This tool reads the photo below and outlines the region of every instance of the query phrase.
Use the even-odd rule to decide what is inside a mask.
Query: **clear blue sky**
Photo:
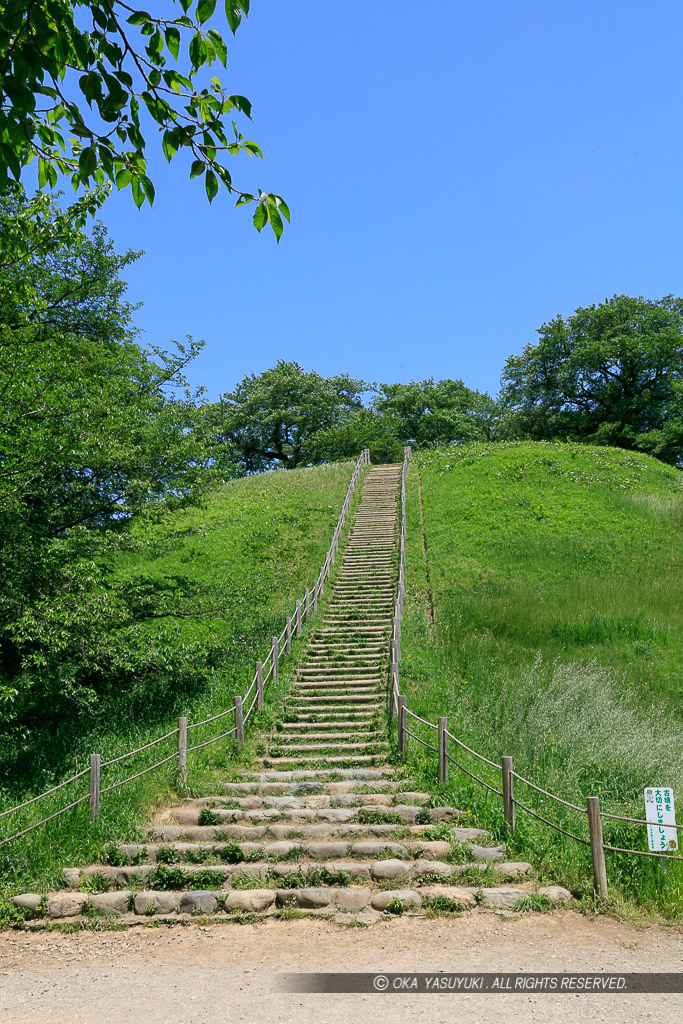
[[[190,182],[180,157],[169,168],[161,156],[153,160],[156,206],[137,211],[128,191],[111,197],[102,214],[118,248],[145,249],[147,254],[128,273],[130,300],[145,302],[137,316],[147,341],[163,345],[189,334],[208,343],[189,375],[214,398],[244,376],[286,357],[326,375],[344,371],[371,381],[461,377],[472,387],[496,392],[504,359],[535,339],[535,330],[547,319],[620,292],[654,297],[683,291],[683,6],[676,0],[515,0],[370,0],[362,5],[345,0],[252,0],[252,12],[231,43],[226,85],[254,102],[254,123],[248,132],[265,150],[263,163],[242,157],[230,163],[237,185],[281,192],[292,210],[292,225],[277,247],[272,234],[257,236],[246,210],[235,210],[223,189],[210,208],[199,181]]]

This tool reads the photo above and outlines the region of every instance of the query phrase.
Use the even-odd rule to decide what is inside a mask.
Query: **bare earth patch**
[[[295,971],[683,971],[683,937],[680,931],[653,926],[641,929],[605,918],[590,920],[568,910],[546,915],[528,915],[506,919],[492,912],[479,912],[457,919],[398,918],[365,929],[349,928],[323,920],[266,921],[255,925],[214,924],[132,929],[124,932],[79,933],[7,932],[0,934],[0,1020],[21,1024],[48,1021],[52,1024],[216,1024],[220,1022],[323,1024],[355,1024],[366,1019],[381,1024],[403,1019],[428,1024],[451,1022],[549,1021],[576,1024],[577,1015],[593,1022],[628,1024],[650,1020],[667,1024],[683,1020],[683,995],[487,995],[417,994],[320,995],[286,993],[279,975]]]

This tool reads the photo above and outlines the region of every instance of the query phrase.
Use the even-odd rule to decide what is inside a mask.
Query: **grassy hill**
[[[683,703],[680,698],[683,667],[683,474],[652,459],[620,450],[573,445],[525,442],[499,445],[479,444],[418,454],[412,459],[409,478],[408,597],[401,668],[402,685],[414,710],[431,718],[447,714],[450,731],[491,759],[512,755],[516,771],[558,795],[585,807],[585,796],[600,795],[603,809],[642,818],[645,785],[672,785],[683,802]],[[541,871],[581,893],[590,893],[590,852],[520,812],[513,850],[534,860]],[[608,872],[612,891],[678,916],[683,914],[683,873],[675,864],[662,871],[657,860],[608,854]],[[505,833],[499,799],[453,769],[454,799],[472,807],[472,817]],[[516,797],[565,828],[585,834],[580,816],[517,783]],[[605,822],[606,842],[646,850],[644,828]],[[465,753],[464,765],[498,787],[501,775]],[[434,623],[429,622],[429,604],[434,606]]]
[[[119,690],[103,698],[92,716],[54,722],[43,734],[0,754],[0,811],[48,789],[87,766],[90,752],[100,752],[103,760],[115,758],[172,730],[183,713],[196,722],[227,709],[236,693],[244,693],[253,675],[255,660],[266,656],[272,636],[281,632],[285,618],[307,585],[312,585],[325,556],[353,468],[350,462],[309,469],[265,474],[227,483],[201,507],[171,516],[145,529],[136,555],[118,556],[111,568],[132,586],[144,578],[146,594],[156,579],[163,599],[148,620],[136,626],[120,640],[131,652],[131,671]],[[0,879],[16,889],[28,884],[53,885],[62,865],[85,862],[112,839],[132,838],[152,807],[163,800],[175,782],[173,762],[102,798],[102,812],[95,826],[87,821],[87,803],[0,850]],[[220,742],[188,756],[189,782],[195,792],[210,790],[214,773],[235,757],[233,749]],[[26,827],[87,791],[87,777],[62,792],[0,822],[0,838]],[[103,770],[102,788],[124,779],[174,751],[177,740],[173,737],[158,746]],[[158,652],[156,672],[137,677],[133,652],[147,644]],[[220,722],[195,730],[189,743],[199,743],[223,731]],[[169,605],[168,580],[172,580],[174,599]]]

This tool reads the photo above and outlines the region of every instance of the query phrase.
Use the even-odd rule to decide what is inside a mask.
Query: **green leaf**
[[[85,180],[93,174],[97,165],[97,154],[94,144],[83,149],[79,157],[79,175],[81,180]]]
[[[241,6],[237,0],[225,0],[225,5],[226,17],[230,28],[234,35],[241,21],[242,15]]]
[[[208,169],[206,173],[205,182],[206,193],[210,203],[211,203],[218,191],[218,182],[216,176],[212,170]]]
[[[145,196],[140,182],[137,177],[133,177],[131,183],[131,188],[134,201],[139,210],[144,202]]]
[[[278,243],[284,231],[284,226],[277,206],[274,202],[268,201],[267,208],[268,218]]]
[[[205,22],[213,15],[216,5],[217,0],[198,0],[196,12],[197,19],[199,24],[203,24]]]
[[[252,103],[245,97],[239,94],[235,94],[228,97],[228,101],[233,107],[238,109],[251,120]]]
[[[227,46],[222,37],[215,29],[209,29],[208,34],[212,42],[218,57],[224,67],[227,67],[227,59],[228,53]]]
[[[259,202],[253,216],[253,223],[259,233],[265,225],[268,219],[265,202]]]
[[[290,214],[289,208],[284,200],[279,195],[274,195],[275,202],[280,212],[286,219],[288,223],[291,223]]]
[[[166,130],[163,135],[162,146],[164,154],[169,162],[170,162],[173,156],[177,151],[178,147],[178,143],[175,135],[173,131]]]
[[[180,46],[180,33],[178,29],[173,26],[170,26],[165,29],[165,39],[167,47],[169,51],[176,60],[178,58]]]
[[[119,190],[127,186],[131,182],[132,176],[130,169],[124,168],[117,172],[115,182],[116,180],[116,185]]]
[[[144,11],[136,11],[127,19],[127,23],[135,26],[139,26],[149,22],[152,20],[151,15]]]
[[[249,15],[250,0],[237,0],[239,7],[241,8],[245,15]]]
[[[204,173],[205,169],[205,165],[203,161],[199,160],[194,160],[191,165],[190,176],[191,179],[199,176]]]
[[[43,188],[48,182],[48,161],[42,155],[39,159],[39,169],[38,180],[39,188]]]
[[[141,178],[141,182],[145,195],[149,202],[150,206],[152,206],[155,198],[155,191],[152,181],[144,174]]]

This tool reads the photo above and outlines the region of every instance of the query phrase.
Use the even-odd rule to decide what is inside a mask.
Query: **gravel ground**
[[[676,971],[683,971],[683,936],[679,930],[634,927],[606,919],[588,920],[570,910],[548,915],[531,915],[507,919],[494,913],[479,912],[457,919],[398,918],[361,930],[322,920],[269,921],[256,925],[215,924],[133,929],[123,932],[80,932],[75,934],[12,932],[0,933],[0,1022],[66,1024],[217,1024],[237,1022],[248,1024],[354,1024],[365,1019],[381,1024],[402,1020],[435,1024],[450,1022],[575,1022],[579,1013],[589,1022],[682,1022],[683,995],[580,995],[394,994],[297,994],[284,991],[283,973],[301,971]]]

